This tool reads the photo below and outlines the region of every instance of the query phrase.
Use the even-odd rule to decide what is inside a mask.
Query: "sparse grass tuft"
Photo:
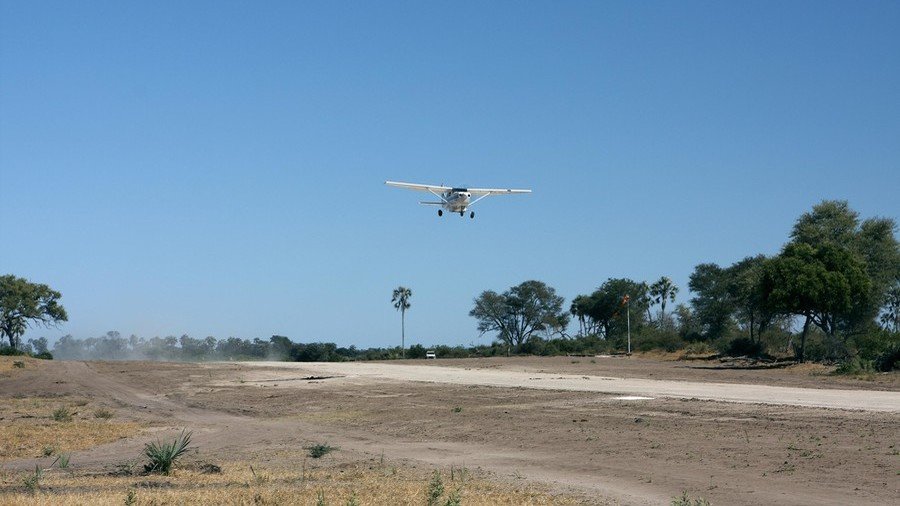
[[[158,441],[154,443],[148,443],[145,447],[144,454],[150,461],[143,467],[146,473],[158,472],[165,475],[169,475],[174,465],[189,449],[192,432],[188,432],[184,429],[180,435],[171,442],[164,444]]]
[[[42,454],[44,457],[48,457],[53,455],[56,451],[56,447],[47,445],[42,448]]]
[[[710,506],[709,501],[701,497],[693,500],[688,496],[687,491],[683,491],[681,497],[674,497],[671,502],[671,506]]]
[[[13,367],[16,368],[25,368],[25,363],[22,361],[14,361],[13,363]]]
[[[134,506],[137,501],[137,495],[135,489],[129,489],[124,500],[124,506]]]
[[[316,459],[323,457],[330,453],[340,449],[337,447],[331,446],[326,443],[322,444],[318,444],[308,447],[304,447],[308,452],[309,457]]]
[[[110,419],[114,417],[114,412],[104,408],[100,408],[94,411],[94,418],[101,419]]]
[[[453,408],[452,412],[457,413],[458,413],[462,412],[463,408],[458,406]]]
[[[73,414],[67,407],[63,406],[56,409],[52,414],[52,419],[57,422],[71,422]]]

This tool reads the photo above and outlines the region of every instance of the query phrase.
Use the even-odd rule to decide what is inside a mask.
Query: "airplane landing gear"
[[[437,212],[437,213],[440,218],[443,214],[443,211],[439,209]]]
[[[474,212],[470,212],[470,219],[474,219],[475,215],[475,213]]]
[[[464,216],[464,211],[460,211],[459,213],[461,217]]]

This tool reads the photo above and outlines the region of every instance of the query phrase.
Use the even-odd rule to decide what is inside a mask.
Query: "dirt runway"
[[[778,386],[707,382],[699,382],[526,372],[502,370],[467,369],[452,367],[439,367],[361,362],[339,363],[292,363],[252,362],[255,367],[270,367],[286,370],[294,368],[320,375],[344,376],[375,381],[390,380],[445,384],[605,393],[626,396],[680,398],[730,402],[767,404],[900,413],[900,392],[829,389],[797,388]]]

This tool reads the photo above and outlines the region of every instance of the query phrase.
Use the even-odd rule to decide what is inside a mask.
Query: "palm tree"
[[[401,327],[402,331],[401,338],[401,356],[405,358],[405,311],[410,308],[409,298],[410,299],[412,295],[411,289],[401,286],[393,290],[392,302],[394,307],[401,312]]]
[[[660,322],[660,326],[665,325],[665,309],[667,301],[674,302],[679,289],[670,278],[664,276],[651,285],[649,293],[651,298],[651,304],[661,304]]]

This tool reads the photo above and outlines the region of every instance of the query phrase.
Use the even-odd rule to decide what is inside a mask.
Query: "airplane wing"
[[[473,195],[481,195],[486,196],[493,195],[518,194],[531,193],[531,189],[488,189],[472,188],[468,188],[467,191]]]
[[[386,185],[402,188],[418,191],[430,192],[431,193],[447,191],[452,189],[452,187],[433,185],[420,184],[400,182],[390,181],[385,181]]]

